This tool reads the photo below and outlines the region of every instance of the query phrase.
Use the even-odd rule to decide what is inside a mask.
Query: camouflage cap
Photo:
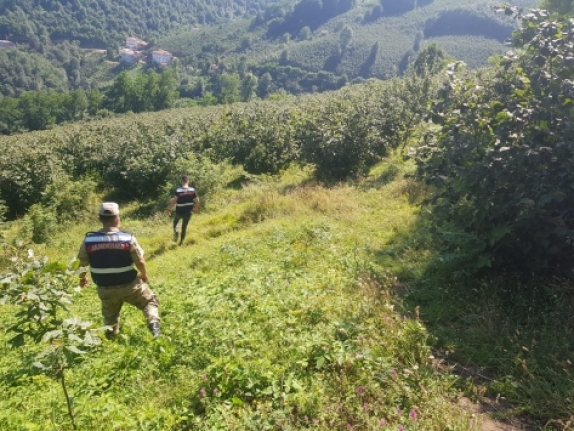
[[[113,202],[105,202],[101,204],[99,211],[99,215],[104,216],[115,216],[119,215],[119,206],[117,203]]]

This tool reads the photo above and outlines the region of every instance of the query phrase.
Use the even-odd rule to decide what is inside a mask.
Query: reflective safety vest
[[[90,232],[86,234],[84,242],[90,264],[90,272],[95,283],[99,286],[108,286],[126,284],[131,283],[137,276],[137,271],[134,267],[132,258],[130,252],[132,237],[131,233],[121,232]]]
[[[193,209],[194,205],[194,201],[197,196],[195,189],[191,187],[178,187],[175,192],[177,198],[176,205],[176,212],[182,214],[189,214]]]

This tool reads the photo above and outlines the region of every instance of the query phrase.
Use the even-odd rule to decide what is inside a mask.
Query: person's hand
[[[199,213],[199,209],[198,208],[194,208],[193,211],[194,214],[198,214]]]
[[[167,215],[171,217],[172,213],[172,210],[169,209],[166,211]]]
[[[79,282],[80,287],[82,288],[89,284],[89,279],[87,278],[81,278]]]
[[[140,274],[140,278],[143,282],[147,283],[148,282],[148,278],[147,274]]]

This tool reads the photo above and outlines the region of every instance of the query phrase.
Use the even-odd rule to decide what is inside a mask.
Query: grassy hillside
[[[227,168],[221,179],[226,186],[210,198],[209,210],[192,219],[189,238],[182,248],[172,243],[168,219],[161,213],[145,218],[146,208],[135,203],[123,206],[123,227],[137,235],[147,254],[151,286],[160,298],[163,338],[153,342],[137,309],[124,307],[121,336],[92,350],[66,374],[79,430],[117,430],[380,429],[382,423],[390,429],[425,430],[478,430],[483,419],[468,408],[463,394],[476,401],[492,394],[491,408],[500,409],[499,417],[512,421],[522,411],[546,420],[572,412],[571,406],[545,390],[551,376],[562,377],[556,389],[562,400],[572,396],[571,366],[559,350],[558,341],[568,334],[566,327],[559,328],[564,305],[555,307],[554,321],[536,321],[536,313],[530,313],[530,323],[517,318],[524,303],[508,307],[484,288],[476,293],[441,283],[431,275],[434,256],[427,229],[418,222],[417,202],[425,190],[402,176],[413,168],[395,159],[377,166],[363,182],[328,188],[312,183],[307,170],[289,170],[276,177],[245,176],[240,170]],[[60,384],[34,370],[32,363],[40,346],[29,345],[16,351],[6,347],[7,334],[3,333],[0,386],[6,395],[0,402],[0,424],[3,429],[35,430],[53,426],[71,429]],[[92,215],[98,205],[92,202],[86,221],[61,226],[48,245],[35,245],[36,254],[49,256],[50,261],[67,262],[75,253],[84,233],[98,226]],[[99,304],[92,285],[73,295],[75,302],[69,314],[100,325]],[[26,236],[26,224],[20,220],[5,231],[9,240]],[[14,321],[15,306],[0,308],[4,330]],[[451,373],[453,360],[462,361],[462,378]],[[516,409],[499,399],[501,394],[516,405]],[[542,362],[550,350],[553,360]]]
[[[370,260],[373,253],[413,223],[416,210],[407,201],[408,182],[401,180],[386,185],[383,178],[362,186],[344,185],[332,189],[306,184],[309,178],[305,171],[292,170],[277,178],[253,178],[240,189],[226,188],[211,200],[210,210],[192,220],[190,237],[183,247],[173,245],[166,217],[138,218],[138,205],[124,206],[123,225],[138,236],[147,252],[151,285],[161,300],[163,338],[154,343],[135,309],[125,307],[121,337],[94,350],[67,374],[79,429],[91,430],[248,429],[377,429],[383,418],[392,429],[402,425],[421,430],[476,430],[476,419],[456,405],[460,393],[453,388],[454,378],[435,371],[428,343],[432,338],[411,309],[403,309],[394,292],[391,269]],[[4,394],[0,418],[2,429],[35,429],[55,425],[70,428],[59,384],[33,371],[30,362],[36,349],[31,345],[23,356],[3,344],[0,365],[4,377],[0,381]],[[84,232],[95,227],[91,220],[75,225],[68,225],[45,246],[37,249],[54,260],[67,261],[75,252]],[[92,286],[77,293],[71,314],[99,323],[99,303]],[[12,321],[13,308],[4,306],[1,310],[5,325]],[[15,223],[7,234],[12,238],[23,225]],[[240,171],[227,174],[230,182],[241,177]],[[386,166],[386,172],[398,173],[395,166]]]
[[[460,252],[479,244],[444,212],[440,220],[429,218],[434,208],[421,205],[441,189],[414,178],[413,148],[437,150],[428,133],[441,127],[420,121],[441,79],[411,77],[349,86],[339,91],[269,102],[166,111],[60,126],[48,131],[0,138],[0,211],[13,219],[1,225],[0,274],[21,262],[15,255],[32,264],[31,274],[15,267],[13,281],[1,277],[0,387],[6,395],[0,401],[0,429],[71,428],[59,381],[50,378],[50,370],[38,369],[37,355],[45,346],[61,353],[59,338],[8,348],[16,320],[34,328],[35,320],[17,312],[39,300],[31,289],[58,287],[48,294],[74,293],[75,302],[67,316],[81,317],[99,327],[98,301],[91,289],[75,292],[62,270],[75,254],[84,233],[97,227],[94,214],[100,200],[120,200],[124,227],[137,235],[147,252],[152,286],[161,299],[164,337],[153,343],[137,311],[126,307],[119,339],[89,348],[65,373],[78,429],[206,430],[293,429],[360,429],[453,430],[479,430],[477,412],[490,407],[499,419],[531,421],[533,429],[572,430],[574,389],[572,353],[574,303],[572,281],[553,278],[527,279],[504,272],[478,272],[461,263]],[[190,173],[202,199],[202,214],[192,220],[190,235],[183,248],[174,245],[165,211],[170,190],[182,172]],[[479,93],[490,107],[500,91],[495,70],[454,73],[466,98]],[[429,171],[460,169],[450,184],[455,187],[472,165],[454,162],[429,165]],[[461,208],[472,217],[477,214],[461,192]],[[474,146],[457,146],[446,140],[443,147],[476,153]],[[50,264],[41,272],[44,254]],[[521,168],[526,179],[532,170]]]

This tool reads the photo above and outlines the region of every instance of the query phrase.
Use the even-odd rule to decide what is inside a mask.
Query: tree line
[[[43,130],[55,124],[81,120],[89,117],[104,116],[114,113],[154,111],[170,108],[177,97],[175,77],[173,71],[167,70],[160,73],[152,72],[140,74],[132,78],[125,72],[120,73],[114,82],[108,89],[101,91],[94,89],[85,91],[81,89],[74,90],[70,92],[44,91],[25,91],[18,97],[0,97],[0,134],[10,134],[21,131]]]

